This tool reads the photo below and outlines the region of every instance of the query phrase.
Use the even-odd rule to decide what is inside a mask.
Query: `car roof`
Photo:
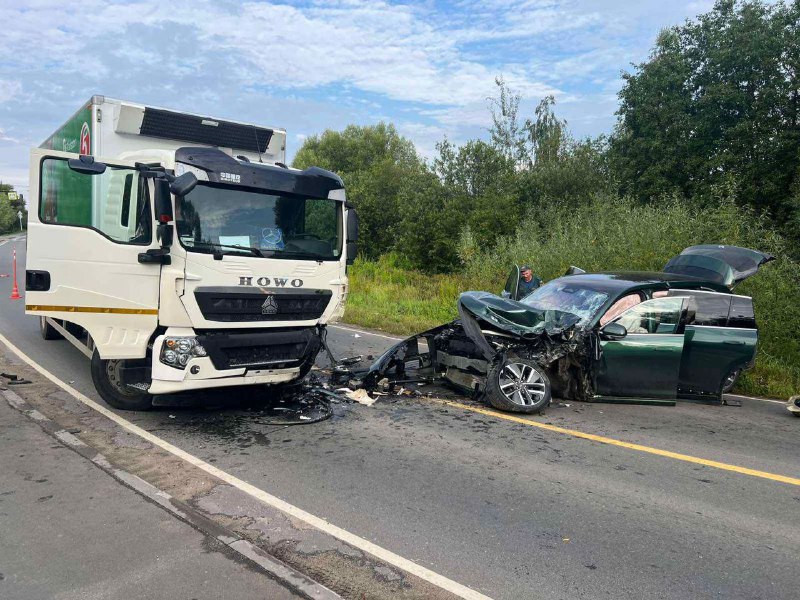
[[[707,287],[711,289],[728,292],[727,288],[716,283],[695,277],[661,272],[648,272],[631,271],[627,272],[611,272],[589,273],[563,276],[555,281],[568,281],[578,283],[599,291],[613,292],[633,288],[645,288],[661,284],[667,284],[663,287],[674,288],[687,287]]]

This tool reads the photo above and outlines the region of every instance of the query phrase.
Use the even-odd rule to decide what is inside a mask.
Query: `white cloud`
[[[22,88],[21,82],[13,80],[0,79],[0,104],[11,100],[21,92]]]
[[[428,157],[443,135],[457,141],[484,135],[491,121],[486,99],[496,93],[494,78],[501,73],[511,88],[525,96],[524,117],[544,94],[556,95],[558,113],[565,115],[579,136],[610,130],[622,68],[643,59],[661,27],[675,24],[707,7],[708,0],[643,1],[613,0],[459,0],[453,5],[429,2],[394,4],[389,0],[312,0],[308,3],[219,0],[83,0],[79,4],[59,0],[0,1],[0,21],[14,24],[4,30],[0,54],[0,116],[6,148],[22,137],[43,138],[93,93],[102,93],[165,106],[286,126],[296,145],[303,143],[302,134],[382,119],[393,121]],[[24,166],[27,152],[0,153],[0,166]]]

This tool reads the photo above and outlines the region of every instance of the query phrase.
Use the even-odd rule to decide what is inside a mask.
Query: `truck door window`
[[[115,242],[148,245],[152,240],[149,198],[146,182],[135,169],[109,166],[102,175],[84,175],[71,170],[65,159],[45,158],[41,167],[39,217],[42,223],[94,229]],[[135,210],[131,210],[134,197],[136,199]]]

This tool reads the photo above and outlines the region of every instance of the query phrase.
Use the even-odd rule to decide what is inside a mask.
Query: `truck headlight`
[[[164,339],[160,355],[160,361],[165,364],[176,368],[183,369],[188,363],[191,358],[207,356],[207,352],[203,346],[193,337],[168,337]]]

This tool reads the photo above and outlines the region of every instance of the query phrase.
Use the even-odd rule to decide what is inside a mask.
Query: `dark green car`
[[[535,413],[548,405],[552,396],[582,400],[649,399],[667,401],[679,398],[720,401],[740,372],[754,364],[758,334],[751,298],[734,294],[732,289],[774,257],[757,251],[729,246],[704,245],[688,248],[668,262],[663,272],[585,273],[572,267],[569,274],[549,282],[523,298],[514,300],[518,273],[513,272],[501,297],[487,292],[466,292],[458,298],[459,320],[414,336],[396,345],[374,363],[365,381],[368,385],[380,379],[403,379],[411,369],[419,376],[438,377],[464,391],[480,395],[497,408],[519,412]]]

